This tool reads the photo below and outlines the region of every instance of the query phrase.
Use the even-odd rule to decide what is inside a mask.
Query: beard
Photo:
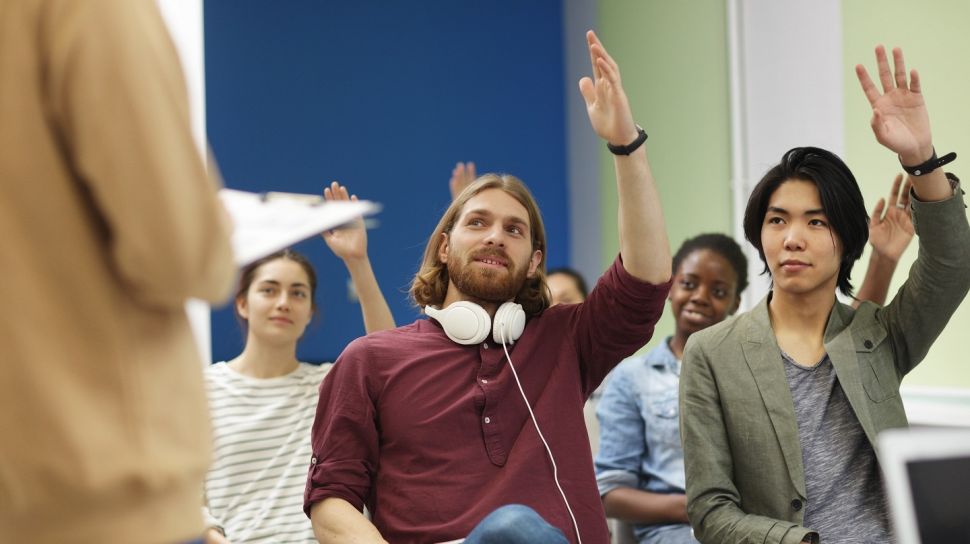
[[[447,264],[449,279],[464,296],[486,302],[495,303],[500,303],[513,300],[526,283],[527,267],[518,269],[506,253],[498,250],[483,250],[470,255],[466,258],[450,252]],[[475,259],[489,256],[499,257],[509,264],[505,270],[490,269],[474,265]]]

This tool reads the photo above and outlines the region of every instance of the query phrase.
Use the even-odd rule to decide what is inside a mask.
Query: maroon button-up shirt
[[[339,497],[359,508],[366,503],[378,530],[388,542],[441,542],[465,537],[486,514],[511,502],[530,506],[574,542],[576,537],[569,516],[553,479],[552,469],[500,345],[489,342],[465,347],[450,341],[435,321],[423,319],[397,329],[373,334],[350,343],[323,382],[312,434],[313,454],[305,497],[305,512],[325,497]],[[508,351],[558,466],[559,480],[575,514],[584,543],[607,543],[609,536],[595,478],[583,412],[584,402],[611,369],[648,341],[661,314],[670,284],[652,285],[632,278],[617,259],[583,304],[554,307],[529,320],[521,338]]]

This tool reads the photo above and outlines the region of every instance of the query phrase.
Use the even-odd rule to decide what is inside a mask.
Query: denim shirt
[[[684,457],[680,439],[678,395],[680,363],[669,349],[669,337],[645,355],[630,357],[618,365],[609,378],[597,409],[597,415],[600,426],[600,444],[595,463],[598,488],[601,496],[618,487],[628,487],[656,493],[685,493]],[[637,536],[641,538],[646,526],[636,526]]]

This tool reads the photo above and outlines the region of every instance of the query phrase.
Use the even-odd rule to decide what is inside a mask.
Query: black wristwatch
[[[627,145],[614,145],[608,142],[607,141],[607,146],[610,152],[616,155],[629,155],[637,149],[647,140],[648,136],[644,129],[638,125],[635,125],[638,133],[637,137],[634,141]]]

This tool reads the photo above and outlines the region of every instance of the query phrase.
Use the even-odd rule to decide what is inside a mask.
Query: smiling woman
[[[675,320],[675,332],[646,354],[629,358],[614,370],[597,408],[600,430],[600,448],[595,460],[597,482],[607,515],[634,523],[634,532],[639,542],[694,542],[687,520],[683,457],[678,426],[678,395],[680,364],[685,344],[692,334],[722,321],[737,310],[741,294],[747,286],[747,262],[740,247],[732,238],[722,234],[702,234],[684,242],[673,257],[673,281],[669,295],[671,310]]]

